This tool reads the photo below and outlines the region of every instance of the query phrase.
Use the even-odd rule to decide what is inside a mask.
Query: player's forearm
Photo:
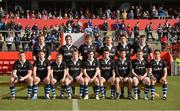
[[[15,78],[17,78],[17,73],[16,75],[17,71],[15,69],[12,73],[12,77]]]
[[[23,78],[26,79],[30,77],[31,77],[32,73],[32,71],[28,71],[27,75]]]

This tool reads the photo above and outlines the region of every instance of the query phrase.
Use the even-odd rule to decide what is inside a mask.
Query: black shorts
[[[53,74],[53,78],[57,80],[58,83],[63,77],[63,75]]]
[[[160,79],[163,77],[156,75],[154,75],[155,79],[156,77],[157,83],[160,83]]]
[[[47,76],[47,72],[38,72],[37,75],[37,77],[39,77],[41,82],[43,82],[43,81]]]
[[[100,77],[103,77],[106,81],[110,80],[108,79],[112,77],[112,76],[103,75]]]
[[[19,76],[15,79],[17,79],[18,83],[26,83],[24,79],[24,81],[18,81],[22,78],[20,77],[25,77],[23,76]]]

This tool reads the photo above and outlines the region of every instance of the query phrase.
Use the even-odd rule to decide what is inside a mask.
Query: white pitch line
[[[75,111],[79,111],[78,102],[78,100],[76,99],[72,99],[72,110]]]

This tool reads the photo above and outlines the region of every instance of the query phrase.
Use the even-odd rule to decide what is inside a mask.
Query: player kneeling
[[[100,81],[99,79],[100,83],[100,90],[102,95],[102,99],[105,99],[105,95],[104,82],[108,82],[111,86],[111,98],[114,99],[115,95],[115,87],[114,83],[115,79],[114,64],[114,61],[110,59],[109,55],[109,51],[108,49],[104,49],[103,52],[103,58],[104,59],[100,60],[99,64],[100,62]]]
[[[144,59],[143,56],[143,52],[140,50],[139,50],[136,55],[137,56],[135,60],[132,63],[132,73],[134,77],[133,78],[134,92],[135,96],[134,94],[134,99],[137,99],[141,97],[137,97],[141,95],[139,94],[138,96],[138,86],[139,82],[143,83],[144,86],[145,84],[144,93],[144,99],[147,100],[148,98],[147,93],[148,95],[150,84],[150,79],[148,76],[147,78],[148,64]]]
[[[82,69],[83,71],[82,67],[82,63],[80,59],[79,61],[79,54],[78,50],[75,49],[72,53],[72,59],[68,62],[67,66],[67,70],[68,74],[67,73],[66,83],[69,84],[73,82],[74,80],[74,82],[78,82],[80,85],[80,97],[81,99],[83,95],[84,85],[84,80],[82,76],[83,76],[83,72]]]
[[[127,82],[128,88],[128,97],[131,101],[132,97],[131,93],[132,91],[132,85],[133,81],[131,77],[131,73],[132,67],[130,60],[127,60],[126,57],[126,51],[123,49],[122,49],[118,52],[120,56],[115,62],[115,66],[116,78],[115,82],[116,88],[116,98],[119,99],[120,97],[120,86],[123,87],[124,87],[124,86]]]
[[[45,59],[45,52],[41,51],[38,54],[39,59],[38,59],[34,62],[33,69],[33,81],[34,79],[33,83],[34,81],[33,90],[33,95],[32,99],[37,99],[38,85],[40,82],[44,82],[45,84],[44,91],[45,89],[45,97],[46,99],[50,99],[49,95],[50,89],[50,69],[51,71],[50,61],[47,59]]]
[[[13,70],[10,81],[9,86],[10,84],[10,89],[11,99],[15,99],[15,84],[18,82],[27,82],[28,86],[28,99],[30,99],[32,95],[32,94],[33,78],[31,77],[32,73],[32,65],[27,59],[26,61],[26,57],[24,52],[19,52],[19,60],[16,61],[13,65]]]
[[[64,98],[64,93],[66,88],[67,88],[68,96],[68,98],[72,98],[71,97],[70,89],[66,83],[66,77],[67,69],[66,64],[63,60],[62,54],[57,54],[56,56],[56,60],[52,62],[51,67],[51,76],[50,78],[51,82],[52,98],[53,99],[57,98],[56,97],[55,87],[54,85],[58,82],[60,82],[61,86],[60,98]]]
[[[84,61],[83,66],[83,72],[85,77],[84,78],[84,85],[85,83],[84,87],[84,91],[85,95],[84,99],[88,99],[89,98],[88,93],[88,84],[90,83],[94,83],[95,85],[95,97],[98,101],[99,99],[99,81],[98,77],[99,73],[99,62],[95,59],[94,58],[94,52],[91,50],[89,50],[88,53],[88,59]]]
[[[154,100],[155,87],[154,86],[156,82],[159,83],[163,84],[162,85],[163,96],[162,99],[166,100],[167,96],[167,79],[166,81],[167,77],[167,66],[165,61],[161,59],[160,54],[160,50],[155,50],[154,53],[154,58],[150,63],[149,68],[149,72],[151,75],[150,74],[151,82],[151,100]]]

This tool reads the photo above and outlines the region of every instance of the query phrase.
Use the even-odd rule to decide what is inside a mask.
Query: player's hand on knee
[[[156,81],[156,78],[153,76],[151,76],[150,79],[154,81]]]
[[[24,77],[20,77],[19,81],[24,81],[26,79]]]

